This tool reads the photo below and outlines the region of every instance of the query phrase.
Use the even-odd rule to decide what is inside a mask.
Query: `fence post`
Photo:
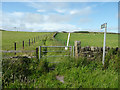
[[[73,47],[73,58],[74,56],[74,45]]]
[[[24,48],[24,40],[23,42],[23,50]]]
[[[35,42],[35,36],[34,38],[34,44]]]
[[[41,58],[41,46],[39,46],[39,62]]]
[[[70,52],[71,52],[70,57],[72,54],[72,46],[69,48],[71,49]]]
[[[14,44],[14,50],[16,50],[16,41]],[[15,54],[16,56],[16,51]]]
[[[32,39],[32,45],[33,43],[33,37]]]
[[[36,57],[38,60],[38,48],[36,48]]]
[[[30,45],[30,38],[29,40],[29,47]]]
[[[75,41],[75,57],[78,58],[81,46],[81,41]]]

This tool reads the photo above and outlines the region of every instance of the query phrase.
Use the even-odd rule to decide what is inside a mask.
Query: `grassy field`
[[[39,35],[41,41],[45,36],[46,35],[52,36],[53,34],[54,33],[40,32],[19,32],[13,31],[15,32],[11,31],[2,31],[2,49],[5,50],[14,50],[14,42],[18,43],[17,44],[17,50],[21,50],[22,48],[22,43],[24,39],[25,47],[28,47],[29,39],[31,40],[31,43],[33,38],[33,41],[35,36],[35,40]],[[103,45],[103,41],[104,35],[102,34],[86,33],[71,33],[70,40],[69,46],[70,45],[74,46],[72,45],[74,45],[74,41],[81,41],[81,45],[84,46],[95,46],[102,47]],[[107,34],[106,42],[106,46],[113,47],[117,47],[118,45],[118,34]],[[67,39],[67,37],[68,33],[58,33],[55,38],[57,38],[55,39],[61,42],[60,46],[61,45],[66,45]],[[39,41],[34,40],[37,42],[31,46],[33,47],[34,45],[34,47],[42,43]],[[30,49],[31,47],[29,48],[24,48],[26,49]],[[47,41],[48,43],[50,42],[48,41]]]
[[[57,42],[57,41],[53,39],[54,32],[24,32],[8,31],[2,31],[2,50],[14,50],[14,42],[16,42],[16,50],[18,50],[22,51],[26,50],[31,51],[29,50],[34,50],[34,52],[18,53],[16,53],[16,55],[13,53],[3,53],[2,56],[4,57],[13,56],[22,55],[35,56],[36,54],[35,50],[37,50],[35,49],[39,47],[37,46],[60,46],[62,45],[61,42]],[[29,44],[29,38],[31,40],[30,47]],[[23,47],[23,39],[24,41],[24,50]],[[35,44],[34,41],[34,36],[35,38]],[[33,40],[33,45],[32,42],[32,38]],[[48,53],[49,55],[52,53]],[[39,39],[38,37],[39,35]],[[37,40],[36,38],[37,36]]]
[[[56,57],[41,59],[39,63],[39,60],[35,58],[23,58],[23,57],[16,59],[3,59],[2,66],[3,74],[3,80],[2,78],[3,84],[3,88],[118,88],[118,65],[119,61],[118,52],[114,50],[110,49],[112,50],[108,52],[106,56],[105,62],[105,66],[103,66],[101,60],[96,59],[92,61],[84,57],[80,57],[77,59],[71,56],[72,57]],[[23,50],[21,46],[22,46],[22,40],[25,40],[28,44],[28,39],[33,38],[39,35],[42,40],[43,41],[38,41],[31,46],[25,46],[25,50],[33,50],[40,45],[45,46],[55,46],[60,45],[58,46],[64,45],[64,42],[67,38],[67,33],[59,33],[55,38],[57,39],[53,39],[53,33],[23,32],[13,32],[3,31],[2,40],[3,45],[3,50],[12,50],[7,46],[11,47],[15,41],[20,42],[18,45],[18,50]],[[77,40],[81,40],[82,44],[82,46],[89,46],[87,45],[94,46],[102,46],[103,36],[103,34],[95,34],[95,35],[91,33],[90,35],[88,34],[72,33],[71,36],[70,41],[70,45],[74,45],[74,41]],[[107,37],[107,44],[111,47],[115,47],[119,44],[117,44],[118,41],[117,34],[108,34]],[[64,78],[64,83],[63,83],[56,79],[56,76],[63,76]],[[60,53],[52,52],[54,53],[48,52],[50,53],[46,53],[46,55],[51,55],[66,54],[64,53]],[[55,61],[61,61],[58,63],[50,63],[50,61],[54,62]],[[52,49],[48,49],[46,50],[50,50]],[[56,50],[58,49],[54,49],[52,50]],[[42,35],[47,35],[45,36]]]
[[[45,35],[49,35],[54,33],[40,32],[23,32],[9,31],[2,31],[2,49],[5,50],[14,50],[14,42],[18,43],[17,44],[17,50],[21,50],[22,49],[22,45],[23,39],[25,44],[25,49],[29,49],[33,47],[41,45],[40,39],[41,41],[44,37],[45,39]],[[28,42],[29,44],[29,39],[30,39],[32,43],[32,38],[34,42],[34,38],[35,36],[35,41],[36,43],[30,46],[32,47],[29,47],[29,46]],[[39,35],[39,40],[36,41],[36,37],[38,37]]]
[[[70,44],[68,45],[74,45],[74,41],[81,41],[81,45],[82,47],[85,46],[95,46],[102,47],[103,45],[104,34],[100,34],[88,33],[71,33],[70,40]],[[107,34],[106,37],[106,46],[113,47],[118,47],[118,34]],[[60,41],[68,42],[67,41],[67,39],[68,33],[58,33],[55,38]]]

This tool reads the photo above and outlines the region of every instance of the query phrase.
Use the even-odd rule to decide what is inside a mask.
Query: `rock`
[[[90,51],[90,47],[88,45],[86,48],[86,51]]]
[[[63,83],[64,83],[64,76],[56,76],[56,79]]]
[[[83,48],[82,46],[81,51],[84,52],[85,50],[84,46]]]
[[[91,47],[91,51],[94,51],[95,49],[92,45]]]

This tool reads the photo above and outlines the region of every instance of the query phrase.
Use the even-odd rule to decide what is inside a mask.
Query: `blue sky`
[[[35,31],[39,32],[44,31],[66,31],[70,32],[75,31],[88,31],[103,32],[104,30],[105,29],[101,30],[100,27],[100,25],[107,22],[108,26],[108,32],[118,32],[118,3],[116,2],[62,2],[39,2],[3,2],[2,5],[2,13],[3,17],[2,21],[3,29],[12,30],[27,31],[31,31],[35,32]]]

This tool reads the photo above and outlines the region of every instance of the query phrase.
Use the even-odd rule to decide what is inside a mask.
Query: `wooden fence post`
[[[33,37],[32,39],[32,45],[33,43]]]
[[[38,48],[36,48],[36,57],[38,60]]]
[[[16,50],[16,41],[14,44],[14,50]],[[16,51],[15,54],[16,56]]]
[[[73,48],[73,56],[74,58],[74,53],[75,49],[74,51],[74,45]]]
[[[30,38],[29,40],[29,47],[30,45]]]
[[[81,41],[75,41],[75,58],[78,58],[81,46]]]
[[[41,58],[41,46],[39,46],[39,62]]]
[[[35,42],[35,36],[34,38],[34,44]]]
[[[23,42],[23,50],[24,48],[24,40]]]

